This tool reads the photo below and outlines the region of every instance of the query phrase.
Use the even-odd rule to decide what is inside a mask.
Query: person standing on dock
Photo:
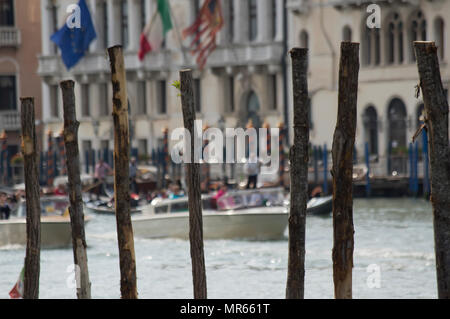
[[[98,162],[95,167],[95,174],[94,172],[95,183],[99,183],[99,185],[96,189],[96,194],[98,200],[100,195],[102,189],[103,189],[105,181],[107,175],[111,175],[113,172],[111,167],[105,162],[100,158]]]
[[[256,154],[252,153],[249,157],[246,167],[246,169],[248,177],[248,181],[246,187],[246,189],[252,188],[255,189],[257,188],[257,180],[260,169],[261,164]],[[252,185],[251,187],[249,186]]]
[[[130,187],[130,190],[134,193],[138,193],[138,189],[136,180],[138,168],[137,166],[137,162],[135,157],[132,157],[130,161],[129,168]]]
[[[9,219],[10,214],[11,210],[7,202],[6,201],[7,197],[6,193],[1,193],[0,196],[0,220],[5,220]]]

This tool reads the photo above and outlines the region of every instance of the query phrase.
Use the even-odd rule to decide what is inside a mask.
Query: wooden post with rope
[[[180,73],[180,82],[181,100],[184,123],[184,127],[189,131],[191,137],[189,146],[190,152],[190,162],[186,164],[186,179],[188,191],[189,221],[189,228],[190,250],[192,263],[192,267],[194,295],[195,299],[207,299],[207,286],[205,264],[203,244],[202,202],[201,200],[200,177],[200,164],[195,161],[195,131],[194,127],[195,115],[195,103],[193,89],[192,70],[182,70]]]
[[[74,82],[71,80],[60,82],[62,93],[64,117],[64,129],[63,134],[66,157],[66,166],[68,178],[68,193],[70,202],[69,211],[71,222],[72,236],[72,240],[77,287],[77,299],[91,299],[91,284],[89,280],[87,253],[87,246],[85,237],[84,218],[82,195],[80,172],[80,163],[78,141],[78,133],[79,123],[76,118],[76,112],[74,88]]]
[[[431,175],[431,200],[433,211],[433,217],[436,263],[438,298],[443,299],[450,299],[450,252],[449,248],[450,242],[450,157],[449,134],[449,107],[442,83],[437,52],[437,48],[434,42],[416,41],[414,45],[417,61],[418,71],[420,79],[420,87],[423,97],[425,112],[425,128],[427,129]]]
[[[336,127],[333,138],[332,155],[333,165],[332,169],[333,197],[333,249],[332,253],[335,299],[352,299],[352,276],[354,241],[353,210],[352,180],[353,164],[353,157],[356,129],[357,97],[359,65],[359,43],[342,42],[339,72],[338,111]]]
[[[129,192],[130,188],[129,169],[129,132],[128,109],[128,102],[123,50],[121,45],[109,47],[108,51],[110,60],[111,73],[113,92],[113,109],[114,133],[114,183],[115,205],[119,251],[121,282],[121,295],[123,299],[136,299],[138,296],[137,290],[136,269],[134,241],[130,209],[130,196]]]
[[[22,150],[24,161],[25,195],[26,199],[26,228],[27,238],[24,277],[24,290],[23,299],[37,299],[39,295],[40,259],[41,237],[41,210],[40,205],[38,160],[37,141],[35,126],[35,117],[34,98],[21,98],[21,115],[22,137]]]
[[[293,86],[294,108],[294,141],[289,154],[291,166],[290,171],[291,188],[290,193],[291,198],[290,202],[289,225],[289,245],[288,268],[286,294],[286,298],[291,299],[304,299],[305,253],[305,233],[306,215],[308,195],[308,185],[307,181],[308,173],[308,163],[309,157],[308,150],[309,136],[308,103],[307,68],[308,68],[308,49],[300,48],[295,48],[290,51],[292,62]]]

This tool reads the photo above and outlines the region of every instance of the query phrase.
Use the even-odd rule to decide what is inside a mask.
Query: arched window
[[[389,104],[388,109],[388,152],[389,156],[388,167],[388,174],[402,174],[407,172],[407,113],[405,105],[402,100],[398,98],[394,98]]]
[[[378,155],[378,121],[376,109],[372,106],[368,106],[365,110],[363,114],[364,136],[365,142],[367,142],[369,147],[369,155]]]
[[[438,51],[438,55],[439,59],[443,60],[445,51],[444,52],[445,46],[445,27],[443,19],[439,17],[437,17],[434,21],[434,38]]]
[[[363,64],[368,66],[373,65],[380,65],[380,32],[378,28],[368,28],[364,22],[363,27],[364,28],[362,41],[363,45],[363,58],[362,60]]]
[[[302,30],[300,34],[300,47],[303,48],[308,48],[309,46],[309,36],[307,31],[306,30]]]
[[[397,148],[406,147],[406,120],[407,114],[405,105],[401,99],[395,98],[390,102],[388,109],[389,133],[389,142],[392,148]]]
[[[411,51],[411,59],[409,59],[413,62],[416,60],[415,55],[413,43],[415,41],[426,41],[427,26],[425,18],[421,10],[418,11],[414,12],[411,17],[409,28],[409,34],[411,46],[410,45]]]
[[[420,127],[424,122],[424,114],[423,116],[424,108],[424,104],[422,103],[420,104],[419,104],[416,110],[416,129],[419,129]],[[424,140],[423,141],[424,137],[423,138],[424,131],[417,137],[416,142],[417,140],[419,150],[422,150],[423,150]],[[419,160],[421,160],[423,159],[422,152],[423,151],[420,151],[419,154]]]
[[[386,34],[385,38],[386,44],[386,62],[389,64],[402,63],[404,54],[403,51],[403,24],[398,14],[394,13],[390,15],[387,23]]]
[[[343,27],[342,34],[342,40],[344,41],[351,42],[352,40],[352,32],[351,28],[347,25]]]
[[[249,22],[248,20],[249,26],[249,40],[252,41],[256,39],[257,35],[257,1],[255,0],[249,0],[248,4]]]

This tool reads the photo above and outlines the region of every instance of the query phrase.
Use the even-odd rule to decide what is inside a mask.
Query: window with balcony
[[[396,13],[392,13],[388,20],[386,32],[386,61],[388,64],[401,63],[403,62],[403,24],[398,14]]]
[[[275,74],[271,75],[270,74],[270,79],[272,90],[272,102],[270,106],[270,110],[277,110],[277,87],[278,89],[277,82],[277,75]]]
[[[147,98],[146,91],[146,81],[140,81],[138,82],[137,83],[137,101],[136,114],[141,115],[147,114],[146,113],[146,102]]]
[[[142,30],[144,29],[146,24],[147,24],[146,17],[146,6],[145,4],[146,0],[141,0],[140,3],[140,12],[141,10],[140,18],[141,22],[140,20],[141,31]]]
[[[249,0],[248,4],[249,20],[248,19],[249,25],[249,39],[250,41],[254,41],[256,39],[257,35],[257,1],[255,0]]]
[[[202,107],[201,106],[201,80],[199,79],[194,79],[194,96],[195,108],[196,112],[201,112]]]
[[[81,104],[82,110],[82,116],[84,117],[88,117],[91,115],[90,108],[90,99],[89,84],[82,84],[81,86],[81,90],[82,106]]]
[[[109,100],[110,102],[108,95],[108,84],[106,83],[100,83],[99,86],[99,98],[98,102],[99,108],[99,115],[102,116],[108,116],[109,114]]]
[[[0,26],[14,26],[14,7],[13,0],[0,0]]]
[[[0,111],[17,110],[17,102],[16,81],[16,76],[0,76]]]
[[[300,34],[300,47],[303,48],[309,48],[309,36],[307,31],[306,30],[302,30]]]
[[[410,49],[410,61],[415,62],[416,60],[413,43],[415,41],[426,41],[427,25],[423,12],[419,10],[412,14],[410,21],[409,30],[410,44],[411,42]]]
[[[445,50],[444,52],[445,42],[445,31],[444,22],[442,18],[438,17],[434,20],[434,37],[438,52],[438,56],[440,60],[443,60],[445,55],[444,56]]]
[[[126,0],[122,0],[121,3],[121,39],[123,47],[125,48],[128,46],[129,40],[129,36],[128,32],[129,28],[128,9],[128,5]]]
[[[56,32],[58,29],[58,17],[57,13],[58,7],[57,9],[56,1],[52,0],[49,5],[48,10],[50,11],[51,25],[51,29],[52,33]],[[51,42],[51,52],[52,54],[56,54],[57,52],[57,46],[55,43]]]
[[[224,92],[225,94],[224,101],[226,101],[225,110],[226,112],[230,112],[231,113],[235,111],[234,96],[234,90],[235,92],[234,85],[234,76],[229,76],[225,78],[225,88]]]
[[[277,34],[277,0],[271,0],[271,5],[272,21],[271,19],[272,27],[271,25],[272,32],[272,36],[273,40],[276,36]]]
[[[139,154],[144,156],[147,157],[149,153],[148,152],[148,144],[147,139],[138,139],[138,144]]]
[[[106,49],[108,48],[108,40],[109,42],[108,35],[108,15],[107,2],[105,1],[103,1],[101,5],[102,17],[102,40],[103,48]]]
[[[161,114],[166,114],[167,112],[167,102],[166,81],[164,80],[161,80],[157,81],[157,101],[158,113]]]
[[[352,40],[352,30],[350,26],[346,25],[347,26],[344,26],[342,33],[342,40],[347,42],[351,42]]]
[[[364,22],[363,27],[364,29],[362,35],[363,36],[362,43],[362,57],[363,55],[362,63],[367,66],[379,65],[381,61],[380,42],[380,32],[378,28],[368,28]]]
[[[50,116],[55,118],[59,117],[59,90],[58,85],[51,85],[50,88]]]
[[[227,25],[228,35],[228,40],[230,43],[233,42],[234,38],[234,23],[235,17],[234,4],[234,0],[229,0],[228,3],[228,21],[226,21]]]

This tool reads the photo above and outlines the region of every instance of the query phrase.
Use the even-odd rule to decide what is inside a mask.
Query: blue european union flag
[[[88,49],[90,44],[96,37],[96,33],[89,10],[86,4],[85,0],[80,0],[78,4],[80,11],[80,16],[81,20],[80,27],[69,27],[67,23],[60,29],[53,34],[50,39],[61,49],[62,60],[68,69],[73,68],[84,55]]]

